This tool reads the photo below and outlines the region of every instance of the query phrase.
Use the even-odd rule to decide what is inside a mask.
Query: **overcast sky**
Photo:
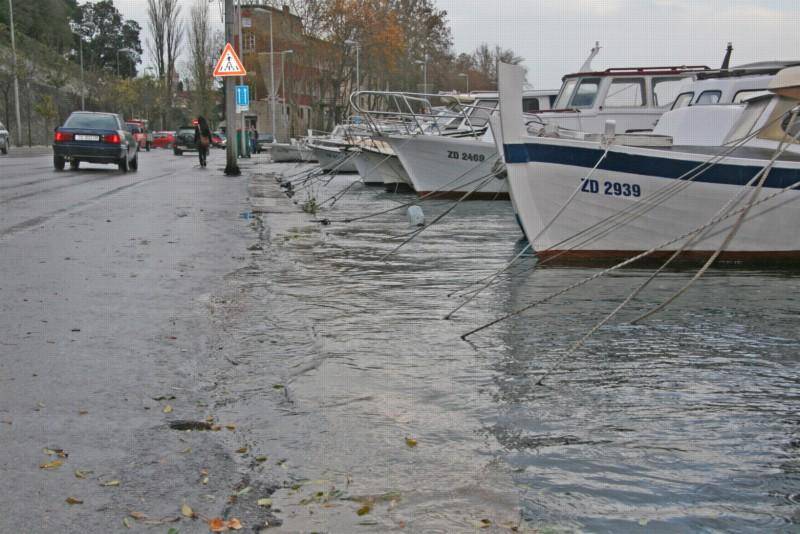
[[[434,0],[439,7],[447,11],[457,52],[470,52],[481,42],[513,49],[517,55],[524,57],[530,83],[539,88],[558,88],[562,74],[578,70],[596,40],[601,42],[602,50],[594,64],[596,68],[688,64],[705,64],[718,68],[729,40],[734,44],[733,64],[778,59],[800,59],[800,0]],[[143,28],[143,42],[147,34],[146,0],[115,0],[115,4],[127,18],[135,18]],[[220,21],[221,1],[213,0],[211,6],[213,19]],[[194,0],[182,0],[185,18]]]

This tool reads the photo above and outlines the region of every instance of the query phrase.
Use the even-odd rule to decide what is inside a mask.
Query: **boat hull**
[[[490,178],[478,189],[479,184],[496,170],[499,161],[497,149],[494,144],[470,138],[453,138],[445,136],[424,135],[415,137],[399,136],[390,136],[388,140],[406,171],[413,186],[419,195],[434,195],[438,198],[445,197],[460,197],[471,191],[470,199],[508,199],[508,186],[504,176]]]
[[[717,214],[766,163],[762,160],[727,158],[690,182],[676,178],[709,158],[705,155],[629,147],[612,148],[589,180],[583,180],[605,151],[596,143],[530,138],[523,143],[505,146],[509,186],[519,219],[526,235],[541,258],[584,261],[614,261],[628,258],[688,233],[712,220]],[[800,192],[788,191],[753,208],[720,259],[741,262],[787,261],[800,259],[800,234],[797,229],[800,218]],[[736,220],[735,216],[714,225],[701,239],[687,246],[683,259],[698,260],[709,256],[720,246]],[[772,170],[759,198],[764,198],[800,179],[800,162],[785,162]],[[663,247],[654,258],[663,257],[682,247],[685,239]],[[613,220],[625,223],[612,228],[609,218],[626,210],[629,215]],[[559,216],[549,223],[578,187],[579,191]],[[667,187],[676,191],[662,202],[657,202]]]
[[[321,168],[326,171],[332,171],[344,173],[353,173],[358,172],[352,157],[348,153],[343,152],[336,148],[314,146],[311,147],[314,157],[318,161]]]
[[[402,184],[408,187],[406,189],[411,188],[410,180],[397,155],[379,153],[363,149],[355,159],[355,164],[360,175],[366,184],[371,185],[379,185],[396,190],[396,184]]]
[[[308,162],[315,161],[313,154],[313,151],[300,145],[278,144],[276,143],[270,147],[271,154],[273,162]]]

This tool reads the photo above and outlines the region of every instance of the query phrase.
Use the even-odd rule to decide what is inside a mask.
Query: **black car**
[[[175,140],[173,146],[174,155],[182,155],[183,152],[194,151],[199,151],[199,147],[195,141],[195,126],[181,126],[175,133]]]
[[[88,112],[73,112],[61,127],[56,128],[53,142],[54,168],[59,171],[63,170],[67,161],[74,170],[79,168],[80,162],[115,164],[124,172],[138,170],[138,145],[122,119],[119,115],[110,113]]]
[[[261,133],[263,134],[258,134],[255,145],[256,153],[260,153],[268,147],[268,145],[273,144],[275,141],[273,134],[269,133]]]

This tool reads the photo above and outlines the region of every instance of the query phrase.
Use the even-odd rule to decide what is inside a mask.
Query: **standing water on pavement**
[[[540,528],[548,531],[683,532],[690,530],[783,531],[800,519],[800,409],[797,319],[799,278],[796,274],[732,270],[711,271],[670,309],[641,325],[625,323],[681,287],[692,273],[684,270],[663,274],[617,322],[603,328],[540,387],[535,384],[542,372],[651,273],[647,270],[623,270],[462,341],[462,333],[597,272],[581,268],[530,268],[530,258],[448,321],[442,318],[461,301],[448,295],[504,266],[524,245],[509,202],[467,202],[384,261],[380,260],[414,230],[404,209],[348,224],[337,222],[414,200],[356,183],[334,206],[315,215],[333,221],[328,227],[311,221],[315,216],[265,215],[264,252],[253,256],[247,267],[229,276],[238,293],[219,321],[238,345],[236,365],[207,379],[227,385],[215,391],[218,413],[237,417],[251,435],[253,454],[284,471],[289,483],[272,497],[287,530],[378,531],[407,528],[411,531],[448,532],[485,528],[495,532]],[[352,183],[355,177],[341,176],[310,189],[318,204]],[[426,201],[422,205],[428,223],[451,205],[449,201]],[[298,167],[273,164],[265,169],[296,173]],[[308,192],[300,190],[294,195],[298,214]],[[291,202],[273,192],[272,205]]]

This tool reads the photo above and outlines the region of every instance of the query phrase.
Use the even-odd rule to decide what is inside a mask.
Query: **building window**
[[[249,32],[245,34],[244,47],[244,51],[254,51],[256,47],[256,37],[254,33]]]

